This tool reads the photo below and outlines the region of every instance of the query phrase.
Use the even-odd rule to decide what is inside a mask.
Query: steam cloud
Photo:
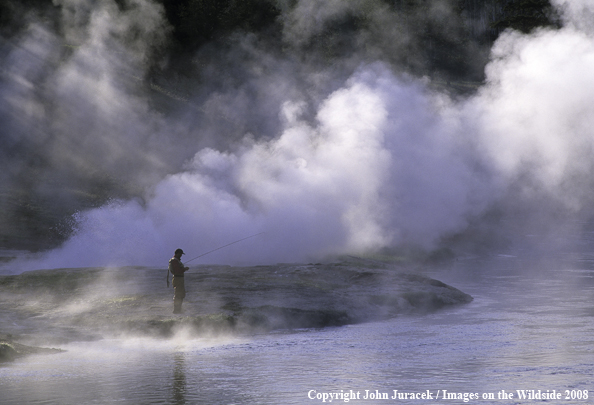
[[[366,49],[365,56],[351,55],[339,66],[316,70],[311,63],[278,56],[255,38],[234,39],[231,47],[212,60],[226,61],[232,70],[197,89],[172,114],[155,111],[141,83],[149,58],[155,58],[168,30],[159,7],[147,1],[136,0],[132,12],[123,12],[109,2],[90,8],[63,0],[66,39],[79,45],[59,61],[53,59],[65,51],[47,30],[35,23],[2,65],[5,73],[14,79],[3,83],[2,110],[22,119],[14,132],[20,136],[48,137],[48,157],[57,165],[65,160],[85,171],[97,167],[149,190],[144,201],[121,201],[78,214],[78,232],[62,246],[37,260],[19,264],[23,269],[115,265],[163,265],[176,247],[183,247],[190,257],[260,231],[265,234],[209,255],[208,262],[253,263],[312,260],[327,255],[365,252],[406,243],[434,249],[443,237],[464,231],[471,221],[497,206],[528,227],[551,215],[583,220],[591,214],[594,132],[594,33],[582,17],[594,11],[589,1],[555,1],[564,14],[564,29],[543,29],[529,35],[506,31],[493,46],[485,85],[473,96],[458,101],[431,88],[429,79],[415,79],[394,69],[396,63],[377,48],[358,45],[373,41],[361,33],[356,49]],[[320,30],[320,26],[344,12],[345,2],[301,2],[285,14],[284,40],[300,46]],[[378,2],[348,2],[380,20],[385,16]],[[403,43],[396,29],[382,31],[381,42],[391,33]],[[236,72],[237,64],[245,63],[243,72]],[[232,60],[242,54],[242,63]]]

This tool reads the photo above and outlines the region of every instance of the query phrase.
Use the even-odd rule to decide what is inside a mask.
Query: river
[[[475,298],[470,304],[446,308],[426,315],[400,316],[384,321],[315,329],[304,329],[243,336],[218,337],[214,339],[178,336],[172,339],[104,339],[87,342],[70,342],[59,347],[68,351],[55,355],[38,355],[20,359],[0,367],[0,403],[5,404],[305,404],[331,403],[376,404],[469,403],[500,404],[530,404],[544,401],[555,404],[594,404],[594,259],[584,254],[555,260],[529,259],[510,256],[460,260],[449,268],[420,270],[471,295]]]

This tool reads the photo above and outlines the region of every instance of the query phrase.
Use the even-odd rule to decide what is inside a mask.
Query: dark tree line
[[[238,30],[258,32],[268,29],[276,23],[281,11],[276,0],[155,0],[163,5],[168,20],[172,26],[175,40],[182,48],[198,47],[220,36]],[[491,40],[505,28],[513,28],[526,33],[538,27],[559,25],[559,16],[554,12],[549,0],[451,0],[452,6],[457,9],[462,19],[466,19],[469,24],[478,24],[479,28],[471,30],[471,35],[489,35]],[[0,27],[5,35],[22,27],[26,20],[24,16],[31,11],[47,21],[51,21],[58,11],[58,7],[50,0],[0,0]],[[382,0],[397,12],[403,13],[420,12],[431,5],[431,0]],[[126,0],[115,0],[122,8],[126,8]]]
[[[560,27],[560,17],[552,7],[549,0],[509,0],[501,2],[498,18],[491,23],[491,27],[495,29],[499,32],[507,28],[511,28],[525,33],[529,33],[536,28],[549,26],[556,27]]]
[[[167,18],[174,28],[174,35],[176,40],[185,47],[196,47],[214,39],[219,36],[239,29],[250,32],[256,32],[265,29],[274,23],[281,12],[271,0],[160,0],[165,8]]]

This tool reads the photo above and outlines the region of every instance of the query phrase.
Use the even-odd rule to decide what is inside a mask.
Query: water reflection
[[[186,404],[186,395],[187,391],[186,380],[186,376],[185,353],[181,352],[175,352],[174,357],[174,361],[172,395],[172,404],[178,405],[182,405]]]

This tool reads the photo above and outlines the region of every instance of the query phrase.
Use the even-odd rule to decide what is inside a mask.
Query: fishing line
[[[229,246],[247,239],[260,235],[265,233],[266,232],[261,232],[256,234],[248,236],[225,245],[209,251],[193,258],[187,261],[184,263],[188,263],[194,260],[211,253]]]

